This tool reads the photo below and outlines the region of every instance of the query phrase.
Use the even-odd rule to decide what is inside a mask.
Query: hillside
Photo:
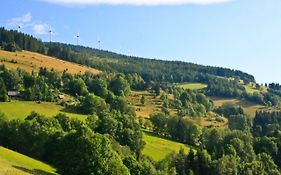
[[[129,56],[116,53],[109,51],[95,49],[93,48],[60,43],[45,43],[45,46],[51,50],[51,55],[55,55],[59,58],[65,60],[70,60],[68,57],[58,53],[57,50],[67,50],[75,56],[70,59],[75,62],[97,68],[100,70],[128,73],[137,73],[142,76],[145,81],[153,80],[154,81],[165,81],[178,83],[183,82],[188,82],[193,81],[206,83],[210,76],[228,77],[238,77],[245,82],[255,82],[255,78],[251,75],[242,71],[219,67],[201,65],[188,62],[178,61],[170,61],[158,59],[152,59],[133,56]]]
[[[263,85],[256,84],[253,76],[241,71],[218,67],[201,65],[178,61],[168,61],[127,56],[111,52],[84,47],[52,42],[45,43],[31,36],[15,31],[8,31],[0,28],[0,48],[11,52],[1,51],[0,60],[7,66],[0,65],[0,145],[54,166],[58,174],[99,174],[114,175],[147,174],[151,175],[190,174],[280,174],[281,140],[280,134],[281,122],[281,112],[270,113],[272,109],[279,110],[281,105],[281,86],[277,84],[264,85],[268,91],[262,91]],[[28,173],[38,174],[36,169],[42,166],[28,161],[18,154],[16,159],[8,155],[14,155],[8,150],[0,150],[0,166],[9,169],[3,174],[16,174],[18,169]],[[55,171],[44,167],[40,171],[51,172]],[[58,73],[70,68],[69,73]],[[67,114],[51,117],[61,112]],[[95,74],[84,73],[87,69]],[[17,67],[23,68],[29,72],[23,71]],[[30,73],[39,69],[39,73]],[[267,108],[267,111],[256,112]],[[104,72],[98,75],[98,70]],[[58,71],[49,70],[52,68]]]
[[[56,174],[55,172],[56,170],[50,166],[42,162],[36,160],[29,157],[16,152],[0,146],[0,174],[3,175],[29,175],[33,174],[40,175],[49,175]]]
[[[40,67],[45,67],[49,69],[54,69],[59,72],[63,72],[64,70],[68,70],[69,73],[75,74],[79,73],[83,74],[85,71],[89,71],[95,74],[97,74],[101,72],[96,69],[92,68],[74,63],[66,61],[61,60],[56,58],[29,51],[11,52],[4,51],[0,50],[0,64],[4,64],[7,68],[12,69],[21,68],[29,72],[34,71],[34,72],[38,72]]]

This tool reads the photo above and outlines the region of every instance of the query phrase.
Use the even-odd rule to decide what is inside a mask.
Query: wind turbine
[[[52,32],[53,32],[51,28],[51,26],[50,26],[49,30],[48,33],[49,31],[50,43],[52,42]]]
[[[103,44],[101,40],[98,39],[97,44],[99,50],[101,50],[101,45]]]
[[[17,25],[17,29],[19,33],[20,32],[21,26],[19,25]]]
[[[98,47],[100,51],[101,49],[101,42],[102,41],[98,40]]]
[[[79,31],[76,36],[77,42],[77,46],[79,44],[79,40],[80,36]]]

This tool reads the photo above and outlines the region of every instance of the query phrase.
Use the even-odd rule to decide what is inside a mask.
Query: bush
[[[12,52],[21,51],[21,48],[14,42],[10,43],[9,42],[6,46],[5,44],[4,50]]]
[[[215,121],[222,123],[225,122],[225,119],[222,117],[217,117],[216,116]]]

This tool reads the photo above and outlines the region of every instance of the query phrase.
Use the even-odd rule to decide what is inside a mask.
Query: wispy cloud
[[[24,28],[30,29],[33,33],[33,34],[40,35],[44,35],[48,34],[48,33],[50,29],[50,25],[46,23],[42,22],[35,22],[33,21],[33,17],[31,13],[29,12],[21,16],[10,19],[7,22],[7,26],[10,28],[17,28],[15,27],[19,26],[23,29]],[[54,30],[53,28],[52,31]]]
[[[128,5],[172,5],[191,4],[205,5],[210,4],[223,3],[231,1],[232,0],[42,0],[44,1],[57,4],[70,5],[93,5],[102,4],[121,5],[123,4]]]
[[[44,35],[48,34],[48,33],[50,29],[49,25],[45,23],[40,23],[36,24],[33,24],[33,25],[32,29],[35,34],[40,35]]]
[[[26,26],[28,24],[32,21],[32,16],[30,12],[27,13],[22,16],[13,18],[9,20],[8,21],[8,25],[11,26],[18,26],[18,25],[22,27]]]

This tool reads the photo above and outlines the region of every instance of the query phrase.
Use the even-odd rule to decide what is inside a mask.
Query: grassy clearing
[[[26,118],[32,111],[38,112],[36,113],[42,114],[48,117],[52,117],[59,113],[65,113],[67,116],[76,118],[80,119],[84,119],[86,117],[85,115],[66,112],[67,110],[63,107],[54,103],[48,102],[43,102],[39,104],[35,102],[19,101],[13,101],[11,102],[1,102],[0,105],[0,112],[3,112],[8,119],[22,119]]]
[[[12,69],[22,68],[23,69],[29,72],[34,71],[34,72],[38,72],[40,67],[45,67],[49,69],[53,68],[54,69],[59,72],[62,72],[67,69],[69,73],[75,74],[80,73],[84,73],[85,71],[89,71],[95,74],[101,73],[98,70],[88,67],[62,60],[52,57],[51,57],[36,53],[27,51],[15,52],[9,52],[0,50],[0,64],[4,64],[7,68]]]
[[[183,84],[179,84],[179,86],[185,89],[188,89],[197,90],[206,88],[208,86],[206,84],[198,83],[181,83]]]
[[[244,109],[246,113],[252,117],[254,117],[256,112],[257,111],[262,110],[266,110],[268,109],[264,106],[254,103],[243,100],[236,99],[232,98],[217,98],[216,97],[212,98],[213,101],[215,106],[217,107],[221,106],[225,103],[233,103],[239,105],[241,105]]]
[[[136,109],[136,113],[137,117],[141,117],[140,116],[147,118],[149,117],[149,115],[155,112],[160,112],[162,104],[160,99],[159,98],[159,97],[156,98],[155,99],[153,94],[147,91],[132,91],[131,95],[128,98],[129,103]],[[143,95],[145,98],[145,103],[143,106],[140,102],[140,100]]]
[[[21,154],[5,148],[1,147],[0,148],[0,174],[3,175],[28,175],[32,174],[43,175],[49,175],[56,174],[55,172],[56,170],[52,167],[44,163],[31,158]]]
[[[243,85],[245,89],[248,94],[252,94],[256,92],[256,93],[260,93],[260,90],[257,89],[253,87],[247,85]]]
[[[156,97],[154,97],[154,94],[148,91],[132,91],[131,95],[127,97],[129,104],[137,110],[135,110],[137,117],[140,117],[149,118],[149,115],[153,113],[160,112],[163,104],[160,98],[160,96]],[[145,103],[143,106],[140,102],[140,100],[143,95],[145,98]],[[172,109],[169,109],[171,115],[175,115],[176,111]],[[168,97],[169,99],[173,99],[174,98],[173,95],[169,94]],[[160,92],[163,93],[165,92]]]
[[[146,143],[143,153],[144,154],[151,157],[153,159],[157,161],[162,159],[169,154],[173,152],[177,152],[182,148],[184,149],[186,153],[189,152],[190,149],[185,145],[181,143],[176,142],[169,140],[157,137],[148,132],[144,132],[144,140]]]
[[[213,126],[218,127],[227,127],[228,125],[228,119],[217,114],[213,112],[209,112],[207,116],[208,117],[202,117],[196,120],[197,119],[193,120],[199,125],[203,127]]]

